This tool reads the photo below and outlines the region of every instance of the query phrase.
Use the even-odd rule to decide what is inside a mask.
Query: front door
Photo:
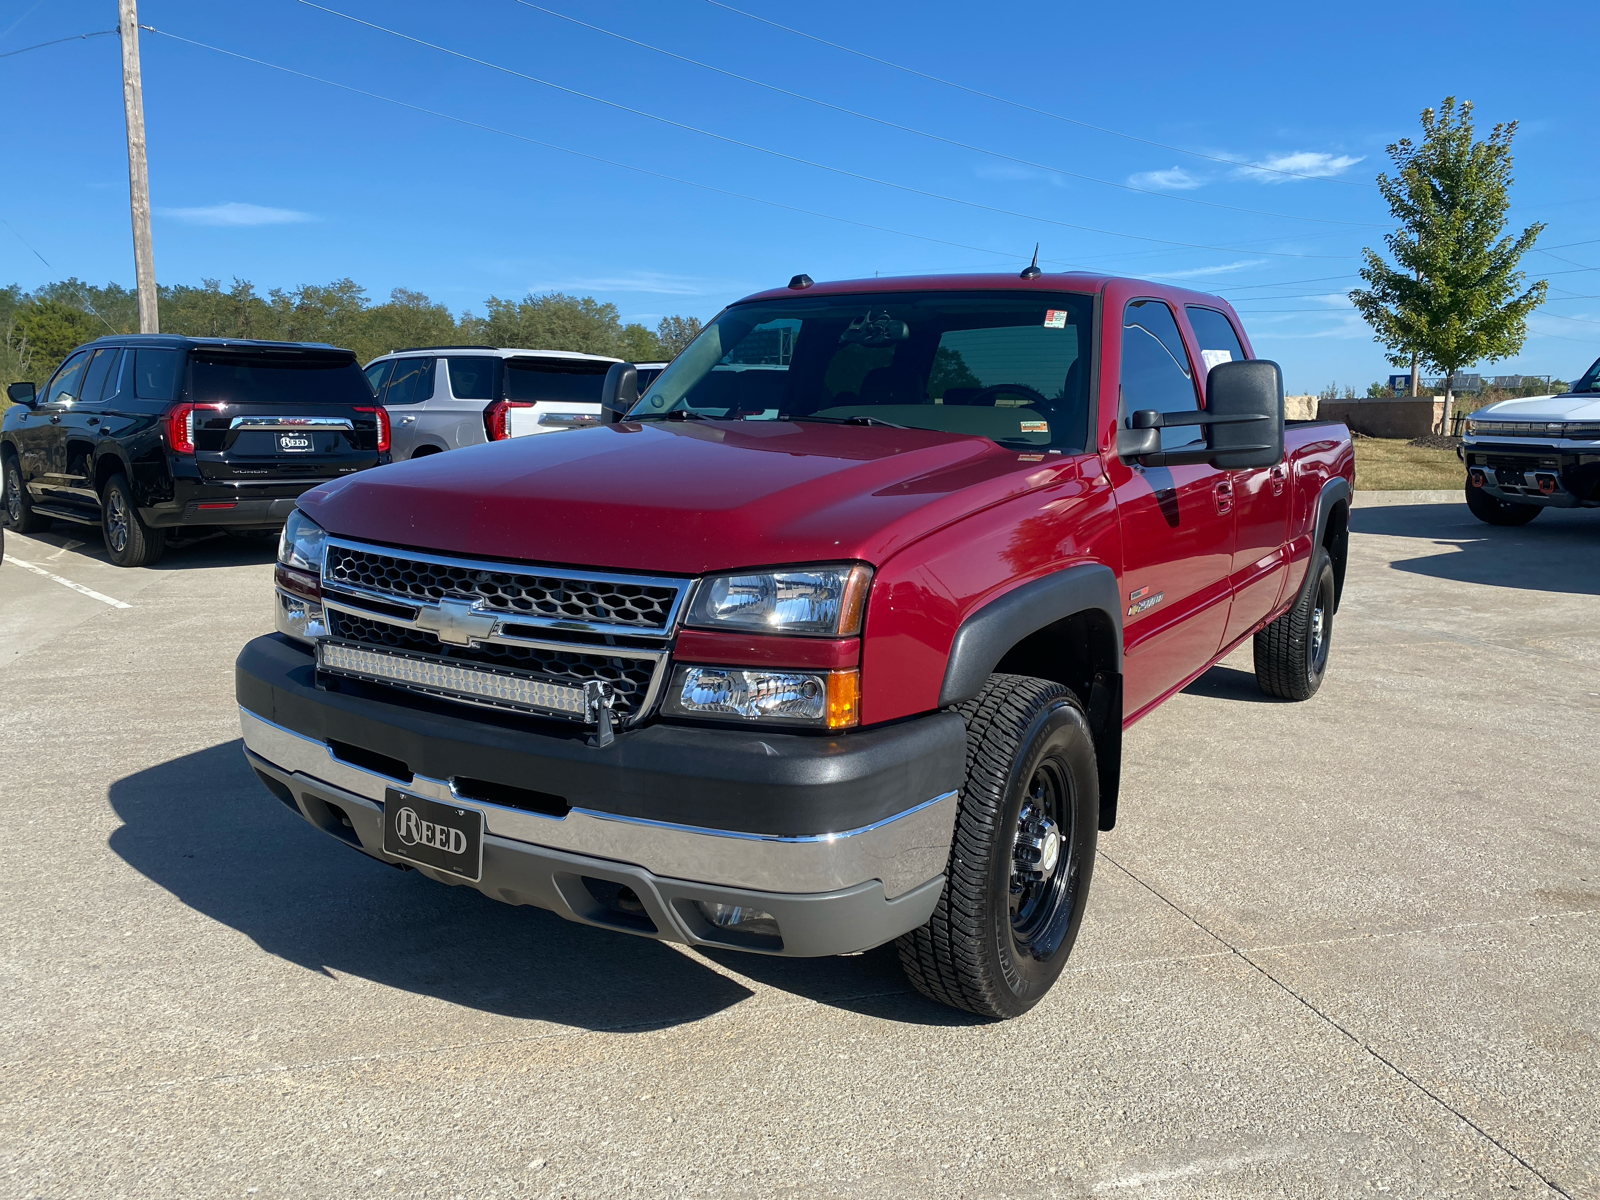
[[[61,490],[66,482],[66,431],[62,419],[69,414],[80,392],[84,371],[91,354],[86,350],[74,354],[64,361],[50,381],[37,407],[17,433],[22,470],[29,490],[34,500],[47,506],[59,506],[62,502]]]
[[[57,499],[62,505],[90,518],[99,518],[99,498],[94,487],[95,450],[105,435],[103,398],[108,389],[114,395],[116,391],[116,368],[120,362],[122,350],[113,347],[94,350],[83,375],[80,394],[62,413],[60,425],[64,460],[63,474],[56,486]]]
[[[1123,543],[1124,711],[1131,718],[1202,670],[1220,649],[1228,617],[1234,533],[1230,474],[1203,463],[1151,468],[1126,464],[1112,455],[1107,465],[1115,490]],[[1171,307],[1159,299],[1135,299],[1124,307],[1120,377],[1122,422],[1134,411],[1150,409],[1165,413],[1194,413],[1200,405],[1194,369]],[[1162,429],[1162,450],[1173,451],[1205,444],[1200,426]]]

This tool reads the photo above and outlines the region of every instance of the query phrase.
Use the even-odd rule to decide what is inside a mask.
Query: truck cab
[[[329,485],[304,498],[286,530],[277,578],[278,632],[248,644],[237,661],[247,756],[271,793],[300,816],[372,857],[585,923],[693,945],[797,956],[847,953],[896,940],[909,979],[936,1001],[995,1017],[1029,1009],[1059,977],[1086,909],[1098,835],[1118,821],[1123,731],[1236,648],[1251,642],[1262,691],[1285,700],[1311,699],[1325,677],[1343,577],[1353,457],[1343,425],[1284,421],[1280,371],[1255,355],[1235,312],[1220,298],[1132,279],[1035,273],[814,283],[805,277],[731,305],[640,394],[631,364],[608,368],[597,428],[470,449]]]

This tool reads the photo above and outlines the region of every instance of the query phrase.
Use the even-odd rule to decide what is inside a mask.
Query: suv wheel
[[[5,498],[3,517],[5,527],[21,534],[28,534],[43,530],[50,525],[50,519],[34,511],[21,478],[19,462],[13,453],[8,452],[0,466],[5,474],[4,488]]]
[[[1489,524],[1499,526],[1519,526],[1527,524],[1540,514],[1542,506],[1518,503],[1496,497],[1482,488],[1475,487],[1469,482],[1465,489],[1465,497],[1468,508],[1475,517]]]
[[[140,517],[125,476],[118,474],[107,480],[102,493],[102,527],[106,549],[113,563],[123,567],[141,567],[151,565],[160,558],[165,546],[165,531],[147,526]]]
[[[1331,644],[1336,597],[1336,586],[1332,562],[1326,549],[1319,546],[1311,562],[1307,583],[1289,611],[1254,635],[1254,664],[1259,686],[1267,694],[1288,700],[1305,701],[1317,693],[1325,677]]]
[[[1036,678],[993,674],[981,694],[958,709],[967,722],[967,773],[960,797],[944,891],[928,924],[898,939],[902,967],[915,988],[936,1001],[987,1017],[1017,1017],[1039,1002],[1058,977],[1074,944],[1086,905],[1098,832],[1098,781],[1092,735],[1079,700],[1064,686]]]

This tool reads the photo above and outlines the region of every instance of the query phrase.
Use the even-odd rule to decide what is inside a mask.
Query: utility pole
[[[121,44],[130,183],[131,216],[136,262],[136,273],[141,334],[160,332],[154,262],[139,49],[139,29],[135,0],[119,0],[119,31]]]

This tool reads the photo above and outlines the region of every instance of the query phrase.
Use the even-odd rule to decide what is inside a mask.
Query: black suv
[[[127,335],[102,338],[69,354],[40,395],[31,383],[11,383],[6,392],[14,403],[0,423],[0,468],[5,474],[5,527],[24,533],[45,527],[51,518],[101,526],[110,558],[120,566],[145,566],[160,557],[170,530],[223,526],[242,530],[280,529],[302,491],[333,478],[389,461],[390,426],[352,351],[321,344],[238,341],[158,335]]]

